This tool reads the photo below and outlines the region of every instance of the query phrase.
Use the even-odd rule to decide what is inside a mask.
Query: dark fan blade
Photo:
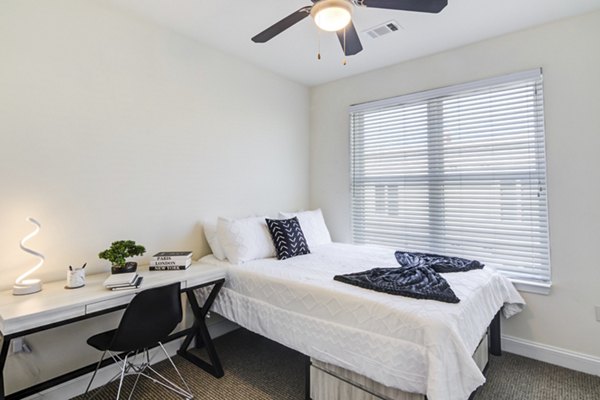
[[[447,6],[447,0],[364,0],[360,3],[367,7],[376,8],[400,10],[433,13],[438,13]]]
[[[307,17],[310,13],[312,6],[306,6],[289,15],[255,36],[251,40],[257,43],[262,43],[266,42],[290,27]]]
[[[345,29],[345,44],[344,41],[344,29],[336,32],[341,45],[343,50],[345,46],[345,55],[347,56],[354,55],[363,50],[362,44],[355,28],[351,21]]]

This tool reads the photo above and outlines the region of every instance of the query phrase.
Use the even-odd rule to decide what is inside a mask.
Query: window
[[[352,229],[354,243],[385,245],[409,251],[428,252],[476,259],[499,270],[523,288],[542,293],[548,292],[550,285],[549,239],[547,208],[542,72],[538,69],[496,78],[352,106],[350,110],[351,150]]]

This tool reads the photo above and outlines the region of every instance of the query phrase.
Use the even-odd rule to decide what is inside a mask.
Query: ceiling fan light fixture
[[[352,6],[350,2],[346,0],[321,0],[312,7],[311,15],[317,26],[321,29],[327,31],[338,31],[344,28],[351,22],[352,14]]]

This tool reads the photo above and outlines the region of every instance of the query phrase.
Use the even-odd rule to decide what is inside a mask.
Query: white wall
[[[541,67],[544,71],[545,108],[553,288],[550,296],[523,294],[529,304],[525,311],[504,324],[504,334],[593,356],[600,356],[600,323],[595,321],[594,305],[600,305],[600,268],[597,255],[600,233],[600,98],[597,94],[600,90],[600,11],[482,42],[316,87],[311,90],[311,205],[322,207],[334,239],[340,241],[350,241],[349,143],[348,105]]]
[[[199,221],[219,215],[240,216],[257,212],[266,213],[303,208],[308,206],[309,89],[126,13],[105,2],[69,0],[3,0],[0,9],[0,290],[9,289],[19,273],[36,261],[19,249],[18,243],[33,227],[24,220],[29,214],[42,222],[42,232],[28,244],[48,257],[40,276],[45,280],[64,279],[67,266],[88,263],[88,273],[108,270],[109,263],[96,256],[114,240],[133,239],[147,247],[142,262],[159,250],[192,249],[196,258],[208,252]],[[31,375],[45,376],[95,360],[98,354],[85,346],[87,334],[103,328],[102,320],[93,323],[61,328],[49,335],[30,337],[33,347],[47,352],[10,358],[6,376],[9,392],[32,382]]]

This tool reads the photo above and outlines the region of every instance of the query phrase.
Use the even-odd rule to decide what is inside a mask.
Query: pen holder
[[[85,286],[85,270],[82,268],[71,270],[67,270],[67,283],[66,288],[71,289],[79,288]]]

